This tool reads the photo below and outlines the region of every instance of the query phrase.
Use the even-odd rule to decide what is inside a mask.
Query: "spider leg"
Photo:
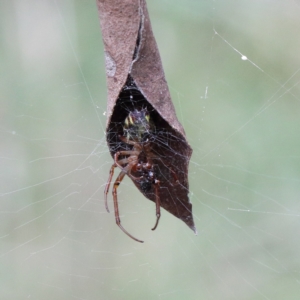
[[[170,167],[169,168],[169,169],[172,175],[175,182],[175,184],[179,184],[179,180],[177,175],[174,170]]]
[[[139,153],[138,151],[131,150],[129,151],[119,151],[114,154],[114,161],[117,166],[121,169],[123,169],[122,165],[121,165],[123,160],[120,160],[118,159],[120,155],[125,155],[134,156],[138,157]],[[125,163],[128,162],[129,164],[129,161],[127,157],[127,161],[123,162]]]
[[[137,160],[139,152],[137,151],[132,150],[128,151],[120,151],[115,153],[114,157],[114,161],[116,165],[117,166],[121,169],[132,179],[136,181],[137,180],[139,180],[143,177],[136,177],[131,174],[131,171],[132,167],[135,164],[137,164]],[[135,157],[133,158],[127,158],[119,160],[120,159],[118,159],[120,155],[130,155]],[[123,166],[121,165],[127,163],[133,165],[129,168],[128,171],[122,167]],[[133,163],[134,161],[134,164]]]
[[[122,231],[134,240],[142,243],[144,242],[134,237],[128,232],[127,232],[121,224],[121,223],[119,215],[118,203],[117,196],[117,189],[123,179],[126,174],[123,170],[122,170],[114,183],[113,188],[113,192],[114,207],[116,223]],[[131,166],[128,165],[126,168]]]
[[[160,182],[159,180],[155,180],[154,186],[155,188],[155,194],[156,210],[156,218],[157,216],[156,222],[153,228],[151,229],[154,230],[157,228],[161,214],[160,211],[160,203],[159,190]]]
[[[131,145],[135,145],[138,143],[134,141],[132,141],[128,139],[124,136],[118,135],[120,136],[118,136],[121,141],[127,144]]]
[[[107,212],[109,212],[107,197],[109,190],[113,175],[114,175],[114,170],[117,166],[122,165],[128,163],[128,159],[126,158],[125,158],[118,161],[118,164],[114,163],[111,167],[109,174],[109,177],[105,187],[104,193],[105,205]],[[123,167],[120,168],[123,169]]]
[[[110,183],[111,185],[112,178],[114,174],[114,169],[118,166],[115,164],[114,163],[111,167],[109,174],[109,177],[105,187],[104,193],[105,205],[107,212],[109,212],[108,204],[107,199],[107,195],[109,191]]]
[[[105,187],[104,193],[105,205],[107,212],[109,212],[107,197],[114,172],[114,168],[118,167],[125,172],[128,176],[134,180],[138,180],[142,178],[143,177],[136,177],[131,174],[131,172],[132,166],[136,163],[134,162],[129,160],[129,158],[124,158],[119,160],[118,157],[121,155],[136,155],[135,151],[120,151],[116,153],[115,152],[114,159],[115,163],[112,165],[109,173],[109,177]],[[128,166],[131,165],[127,169],[127,165],[125,168],[121,165],[125,165],[123,164],[128,164]]]

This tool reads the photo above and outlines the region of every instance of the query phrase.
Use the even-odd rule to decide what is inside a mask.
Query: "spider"
[[[134,181],[139,183],[140,187],[143,191],[149,191],[153,187],[155,192],[156,214],[156,222],[152,230],[155,230],[158,224],[161,215],[160,210],[160,200],[159,193],[160,181],[155,177],[154,166],[152,161],[153,155],[151,151],[151,144],[147,136],[153,129],[153,125],[150,121],[150,115],[146,107],[145,108],[131,110],[123,123],[124,136],[118,136],[121,141],[126,144],[132,146],[131,150],[118,151],[114,155],[114,162],[110,169],[109,176],[104,192],[106,210],[109,212],[107,201],[107,197],[115,168],[119,167],[121,170],[113,185],[113,190],[112,190],[116,223],[122,231],[134,240],[142,243],[144,242],[131,235],[121,224],[118,206],[117,189],[126,174],[128,176]]]

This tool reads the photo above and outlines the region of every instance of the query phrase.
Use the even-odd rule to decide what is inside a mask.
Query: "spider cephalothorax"
[[[119,139],[124,143],[131,146],[132,150],[119,151],[114,154],[114,163],[111,168],[109,178],[105,188],[105,205],[108,212],[107,196],[115,168],[120,167],[121,171],[114,183],[113,188],[113,194],[116,224],[129,236],[133,239],[139,242],[144,242],[137,239],[130,234],[122,227],[119,215],[117,195],[117,188],[126,174],[128,176],[133,180],[138,183],[142,190],[146,192],[153,188],[155,192],[156,214],[156,222],[152,230],[156,229],[160,216],[160,204],[159,189],[160,181],[156,178],[152,161],[153,155],[151,151],[151,144],[147,137],[153,129],[153,125],[151,124],[150,115],[146,107],[145,108],[131,110],[124,121],[123,128],[124,135],[119,135]]]
[[[152,124],[150,122],[150,115],[147,109],[145,108],[141,108],[143,109],[135,109],[129,113],[126,119],[125,118],[123,129],[126,136],[127,140],[129,140],[141,143],[143,140],[145,136],[145,134],[149,133],[152,128]]]

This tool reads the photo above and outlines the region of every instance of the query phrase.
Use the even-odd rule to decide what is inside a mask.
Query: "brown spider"
[[[124,122],[123,130],[126,135],[124,136],[118,135],[119,139],[124,143],[132,146],[132,150],[123,151],[119,151],[114,154],[114,163],[111,167],[108,180],[104,192],[106,210],[109,212],[107,201],[107,196],[114,172],[115,167],[119,167],[121,171],[114,183],[112,192],[113,196],[116,224],[120,227],[123,232],[136,241],[143,243],[144,242],[136,238],[126,231],[121,224],[118,207],[117,190],[125,175],[129,176],[133,181],[138,182],[143,191],[147,191],[154,187],[155,192],[156,214],[156,222],[152,230],[155,230],[158,224],[161,215],[160,210],[160,202],[159,191],[160,181],[155,178],[153,165],[152,161],[153,155],[151,151],[151,145],[148,139],[144,139],[146,135],[151,132],[153,126],[150,122],[150,115],[146,107],[139,109],[135,109],[129,113]]]

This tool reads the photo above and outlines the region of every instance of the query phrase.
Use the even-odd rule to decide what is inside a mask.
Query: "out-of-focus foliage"
[[[194,150],[190,167],[190,197],[193,203],[194,219],[199,233],[197,237],[182,223],[163,211],[159,226],[154,234],[150,229],[154,222],[155,205],[146,199],[126,179],[119,190],[122,221],[130,232],[144,238],[145,242],[142,246],[126,237],[115,225],[114,214],[108,214],[104,208],[103,190],[112,161],[105,142],[104,130],[106,119],[106,89],[103,51],[96,3],[79,1],[1,1],[0,6],[0,74],[1,78],[0,141],[1,180],[0,187],[1,240],[0,255],[0,299],[7,299],[214,299],[273,299],[299,299],[300,254],[298,201],[300,192],[299,119],[299,46],[300,6],[297,1],[232,1],[154,0],[148,1],[149,12],[178,117],[184,126],[188,139]]]

